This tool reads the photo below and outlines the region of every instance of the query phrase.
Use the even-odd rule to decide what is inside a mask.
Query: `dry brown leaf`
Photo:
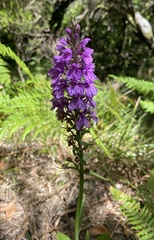
[[[4,163],[2,162],[0,162],[0,170],[4,170],[6,167]]]
[[[5,216],[6,218],[10,218],[16,211],[16,207],[14,201],[13,201],[8,204],[4,206],[0,206],[0,212],[5,212]]]
[[[90,234],[93,236],[97,236],[101,234],[110,233],[109,230],[103,227],[99,226],[93,226],[95,227],[91,227],[90,230]]]

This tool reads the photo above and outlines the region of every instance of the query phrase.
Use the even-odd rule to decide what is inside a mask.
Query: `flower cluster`
[[[97,92],[97,88],[94,86],[94,82],[97,78],[94,72],[94,65],[92,56],[93,50],[85,45],[91,40],[87,38],[80,40],[80,25],[72,21],[72,25],[71,28],[66,28],[67,35],[66,39],[61,38],[55,49],[59,52],[59,55],[53,57],[53,65],[52,69],[48,73],[52,80],[51,84],[53,97],[51,101],[52,103],[52,109],[56,108],[57,118],[62,121],[66,121],[69,126],[78,130],[85,128],[89,128],[91,124],[91,120],[96,122],[97,118],[94,109],[97,106],[93,99]]]

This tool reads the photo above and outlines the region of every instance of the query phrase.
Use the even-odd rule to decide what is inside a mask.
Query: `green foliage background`
[[[50,110],[51,106],[50,100],[51,96],[50,80],[47,76],[47,72],[51,67],[52,58],[55,53],[55,46],[58,38],[65,35],[65,28],[70,25],[71,19],[75,17],[80,23],[82,31],[82,37],[90,37],[91,41],[89,45],[94,49],[94,57],[96,68],[96,74],[99,78],[96,84],[99,91],[96,97],[97,109],[97,114],[99,118],[98,124],[93,126],[91,130],[91,134],[95,142],[94,146],[95,152],[99,160],[99,167],[104,165],[104,159],[108,160],[105,166],[109,167],[110,162],[123,163],[130,166],[134,163],[139,165],[148,169],[154,167],[154,142],[153,138],[154,130],[154,69],[153,40],[146,40],[141,31],[134,23],[134,14],[137,10],[146,18],[154,30],[154,6],[153,1],[121,0],[110,1],[106,0],[69,0],[61,1],[43,0],[39,1],[25,0],[21,1],[17,0],[12,1],[1,0],[0,5],[0,127],[0,142],[6,143],[15,140],[17,144],[26,141],[29,143],[33,141],[47,142],[62,137],[65,132],[63,125],[58,122],[55,116],[55,112]],[[118,200],[123,200],[125,204],[122,209],[124,213],[128,218],[129,222],[136,227],[149,226],[149,232],[144,231],[144,233],[140,235],[142,240],[144,235],[153,234],[153,210],[151,210],[153,194],[153,189],[151,184],[152,174],[148,183],[144,189],[142,187],[138,190],[145,206],[143,210],[139,203],[125,195],[119,195],[119,192],[113,192],[114,197]],[[146,191],[148,191],[150,198],[146,198]],[[140,211],[139,220],[136,212]],[[137,210],[132,212],[132,208]]]
[[[50,66],[50,60],[54,53],[54,47],[56,39],[62,34],[64,34],[64,30],[69,24],[72,18],[76,17],[81,24],[83,37],[87,36],[91,38],[90,46],[95,49],[95,54],[96,72],[101,81],[105,81],[109,73],[116,75],[122,74],[142,79],[152,79],[154,74],[153,67],[153,45],[151,41],[147,41],[142,35],[140,30],[134,23],[133,14],[138,11],[149,21],[153,29],[154,26],[153,9],[153,0],[146,1],[126,0],[107,1],[107,0],[72,0],[59,1],[43,0],[39,1],[25,0],[21,2],[18,0],[13,1],[9,0],[8,1],[2,0],[0,3],[0,42],[11,48],[22,60],[27,63],[30,69],[35,69],[40,71],[43,65],[44,72],[48,70]],[[12,66],[14,71],[14,65],[11,61]]]
[[[94,58],[96,66],[96,73],[101,80],[98,84],[99,92],[96,98],[97,106],[97,113],[99,117],[99,123],[91,131],[94,138],[99,135],[99,137],[96,142],[105,154],[116,159],[116,156],[128,159],[136,159],[140,154],[145,160],[153,146],[153,140],[149,142],[152,136],[153,131],[147,127],[151,118],[154,111],[153,102],[153,54],[152,43],[146,40],[130,18],[136,11],[140,11],[142,15],[148,19],[153,28],[153,3],[149,0],[148,2],[140,1],[118,0],[113,2],[87,0],[54,2],[49,0],[33,1],[7,1],[2,0],[0,4],[1,25],[0,46],[0,88],[1,93],[0,98],[0,111],[1,117],[0,138],[4,140],[19,134],[23,140],[28,137],[32,139],[38,136],[45,139],[50,135],[53,136],[59,128],[54,112],[50,111],[50,100],[51,94],[50,81],[47,77],[47,73],[51,66],[52,57],[55,53],[54,49],[58,38],[65,35],[64,29],[70,24],[72,18],[76,18],[80,23],[82,31],[82,37],[91,37],[90,46],[95,50]],[[138,75],[142,77],[141,80],[137,79]],[[112,78],[108,75],[114,74]],[[145,143],[148,147],[144,148]],[[119,82],[121,82],[127,85],[123,85]],[[128,88],[132,88],[131,92]]]

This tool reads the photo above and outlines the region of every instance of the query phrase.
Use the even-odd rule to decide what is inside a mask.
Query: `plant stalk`
[[[82,146],[81,141],[82,136],[79,135],[78,143],[79,149],[79,193],[77,205],[75,221],[75,240],[79,240],[80,231],[82,216],[82,212],[83,208],[82,207],[83,199],[83,195],[84,179],[84,175],[83,158],[83,150]]]

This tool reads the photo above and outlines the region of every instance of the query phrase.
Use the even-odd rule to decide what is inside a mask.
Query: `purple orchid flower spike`
[[[66,28],[66,39],[61,38],[55,49],[59,52],[58,56],[53,57],[53,66],[48,75],[51,77],[52,81],[51,85],[52,89],[52,109],[56,109],[57,116],[58,120],[62,121],[66,121],[67,125],[77,130],[86,129],[90,128],[92,121],[97,122],[97,118],[94,109],[96,105],[93,99],[97,92],[97,88],[94,86],[94,82],[97,78],[94,72],[95,67],[92,59],[93,50],[85,45],[91,40],[87,38],[80,40],[80,25],[73,21],[71,28]]]

